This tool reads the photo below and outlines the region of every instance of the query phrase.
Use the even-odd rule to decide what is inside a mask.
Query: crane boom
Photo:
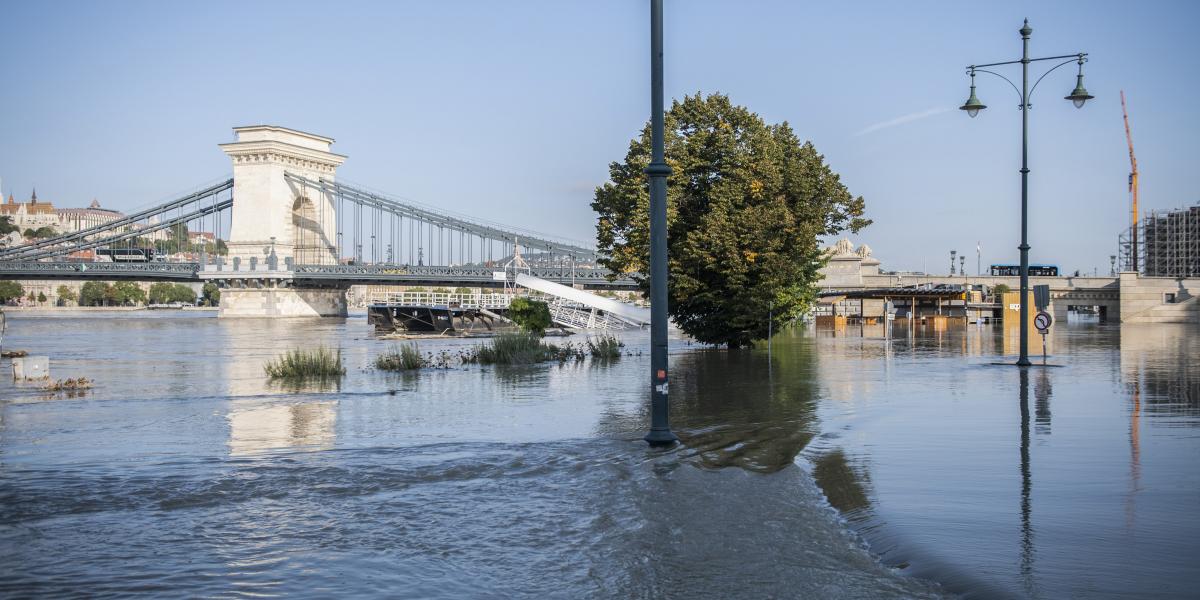
[[[1138,271],[1138,254],[1137,250],[1138,236],[1137,228],[1138,224],[1138,171],[1124,93],[1122,89],[1120,94],[1125,130],[1128,146],[1131,169],[1129,177],[1129,188],[1131,196],[1131,212],[1132,218],[1131,239],[1132,243],[1131,254],[1131,266],[1134,271]]]

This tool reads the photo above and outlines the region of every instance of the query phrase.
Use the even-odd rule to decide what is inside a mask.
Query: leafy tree
[[[52,227],[48,226],[44,226],[37,229],[27,228],[24,233],[24,237],[31,238],[42,239],[54,237],[58,235],[58,232]]]
[[[195,294],[189,286],[182,284],[175,284],[160,282],[151,285],[148,295],[148,300],[151,304],[182,303],[193,304],[196,300]]]
[[[36,300],[36,296],[34,294],[32,290],[28,293],[28,295],[26,299],[31,303],[35,301]]]
[[[7,303],[15,299],[20,298],[24,295],[24,289],[17,281],[0,281],[0,303]]]
[[[110,284],[103,282],[90,281],[84,283],[81,289],[79,297],[79,304],[82,306],[95,306],[107,304],[114,296],[114,292]]]
[[[13,224],[12,217],[6,216],[0,216],[0,235],[6,235],[14,231],[20,231],[19,227]]]
[[[508,317],[525,331],[541,336],[545,334],[545,329],[551,325],[551,317],[548,305],[544,302],[523,297],[518,297],[513,299],[509,306]]]
[[[152,304],[164,304],[169,302],[172,290],[173,284],[162,282],[157,282],[150,286],[148,294],[148,301]]]
[[[39,291],[38,295],[37,296],[37,301],[39,304],[43,304],[47,301],[47,297],[43,291]]]
[[[174,284],[171,288],[168,298],[169,302],[177,302],[187,304],[195,304],[196,300],[196,295],[192,288],[183,284]]]
[[[819,240],[846,230],[857,231],[871,223],[864,216],[864,200],[851,195],[810,142],[801,142],[787,123],[768,125],[758,115],[718,94],[702,97],[699,93],[674,102],[666,117],[665,158],[673,170],[668,182],[669,313],[682,330],[701,341],[740,347],[767,336],[769,310],[779,322],[794,319],[812,306],[824,260]],[[640,136],[632,141],[624,161],[610,164],[610,181],[597,188],[592,207],[599,214],[596,234],[603,264],[615,273],[630,273],[648,290],[649,229],[647,168],[651,153],[650,127],[647,123]]]
[[[78,300],[78,296],[73,289],[65,285],[60,285],[56,290],[56,295],[58,299],[61,306],[67,302],[74,302]]]
[[[455,289],[455,294],[465,295],[473,294],[473,290],[471,288],[463,287],[459,287]]]
[[[114,299],[117,304],[124,305],[134,305],[146,302],[146,293],[136,283],[130,282],[117,282],[112,286],[114,291]]]
[[[206,282],[203,286],[202,291],[203,303],[207,306],[218,306],[220,302],[220,291],[217,285],[212,282]]]
[[[1008,285],[1001,283],[993,286],[993,295],[999,296],[1012,290]]]

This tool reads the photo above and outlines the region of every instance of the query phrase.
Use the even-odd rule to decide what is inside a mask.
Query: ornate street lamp
[[[1020,355],[1016,364],[1023,367],[1032,365],[1028,358],[1029,316],[1028,296],[1029,292],[1028,269],[1029,262],[1028,253],[1030,248],[1027,237],[1028,189],[1028,114],[1031,107],[1030,96],[1044,77],[1053,71],[1074,61],[1079,66],[1076,88],[1064,99],[1071,100],[1078,109],[1094,97],[1084,88],[1082,67],[1087,59],[1087,53],[1036,58],[1029,58],[1029,41],[1032,31],[1026,19],[1020,31],[1023,48],[1022,58],[1018,60],[967,66],[967,72],[971,79],[969,99],[960,108],[973,118],[986,107],[976,96],[974,79],[976,72],[988,73],[1004,79],[1020,96],[1019,108],[1022,112],[1021,223],[1020,265]],[[1022,69],[1022,84],[1020,88],[1005,76],[985,68],[1021,63]],[[1046,71],[1029,87],[1029,63],[1039,61],[1067,59]]]
[[[1077,83],[1075,88],[1070,95],[1063,98],[1067,100],[1071,100],[1077,109],[1083,107],[1087,100],[1095,98],[1088,93],[1083,83],[1083,75],[1082,68],[1084,61],[1084,55],[1080,55],[1077,60],[1078,64]]]
[[[969,74],[971,78],[970,93],[969,97],[962,107],[958,107],[962,110],[966,111],[969,117],[973,118],[977,116],[979,111],[988,108],[977,97],[975,92],[976,88],[974,81],[975,75],[974,69],[971,69]]]

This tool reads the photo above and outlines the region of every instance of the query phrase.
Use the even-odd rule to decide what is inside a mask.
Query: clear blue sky
[[[581,240],[593,240],[592,188],[606,180],[608,162],[620,159],[649,114],[648,1],[538,2],[4,2],[0,8],[0,167],[4,191],[25,200],[35,184],[40,197],[62,206],[82,206],[94,197],[116,209],[144,206],[228,174],[232,167],[216,145],[231,140],[233,126],[267,122],[335,137],[335,150],[349,156],[338,177],[415,200]],[[1019,58],[1021,18],[1030,18],[1035,56],[1090,52],[1086,85],[1098,99],[1079,111],[1062,99],[1075,83],[1068,66],[1047,77],[1034,98],[1031,119],[1032,260],[1103,273],[1128,218],[1127,157],[1118,91],[1129,95],[1144,208],[1189,207],[1200,199],[1200,117],[1197,113],[1200,2],[874,2],[846,3],[666,0],[666,83],[668,97],[719,90],[773,122],[788,120],[802,138],[812,140],[854,193],[863,195],[874,224],[855,239],[870,244],[886,268],[946,271],[950,248],[967,253],[973,270],[975,242],[982,241],[984,264],[1017,260],[1020,120],[1017,96],[1002,80],[981,75],[978,94],[991,108],[972,121],[956,110],[967,94],[963,65]]]

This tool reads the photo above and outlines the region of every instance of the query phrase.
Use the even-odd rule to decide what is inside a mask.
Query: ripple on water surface
[[[766,476],[740,469],[702,470],[684,453],[651,453],[634,441],[594,440],[535,444],[452,444],[260,454],[251,458],[138,463],[118,474],[93,466],[8,471],[0,481],[0,498],[5,506],[0,562],[8,566],[0,576],[0,590],[43,594],[156,592],[195,595],[320,595],[358,593],[398,594],[413,597],[732,597],[741,595],[838,598],[934,596],[930,586],[885,570],[848,534],[810,479],[796,466]]]
[[[670,453],[649,452],[639,438],[645,423],[646,334],[639,331],[627,339],[629,355],[609,364],[441,371],[395,376],[365,369],[390,344],[371,339],[364,320],[254,321],[126,316],[13,320],[9,342],[55,357],[56,374],[94,378],[98,386],[82,398],[51,398],[0,381],[0,416],[0,594],[76,595],[299,596],[366,595],[438,598],[489,597],[740,597],[903,598],[935,596],[935,586],[882,567],[841,521],[795,458],[817,429],[812,422],[814,387],[804,380],[771,380],[751,353],[725,363],[721,353],[694,352],[681,341],[674,373],[690,404],[676,407],[684,447]],[[290,347],[320,343],[341,347],[349,374],[338,386],[308,389],[268,384],[261,363]],[[455,351],[461,341],[421,341],[424,352]]]

